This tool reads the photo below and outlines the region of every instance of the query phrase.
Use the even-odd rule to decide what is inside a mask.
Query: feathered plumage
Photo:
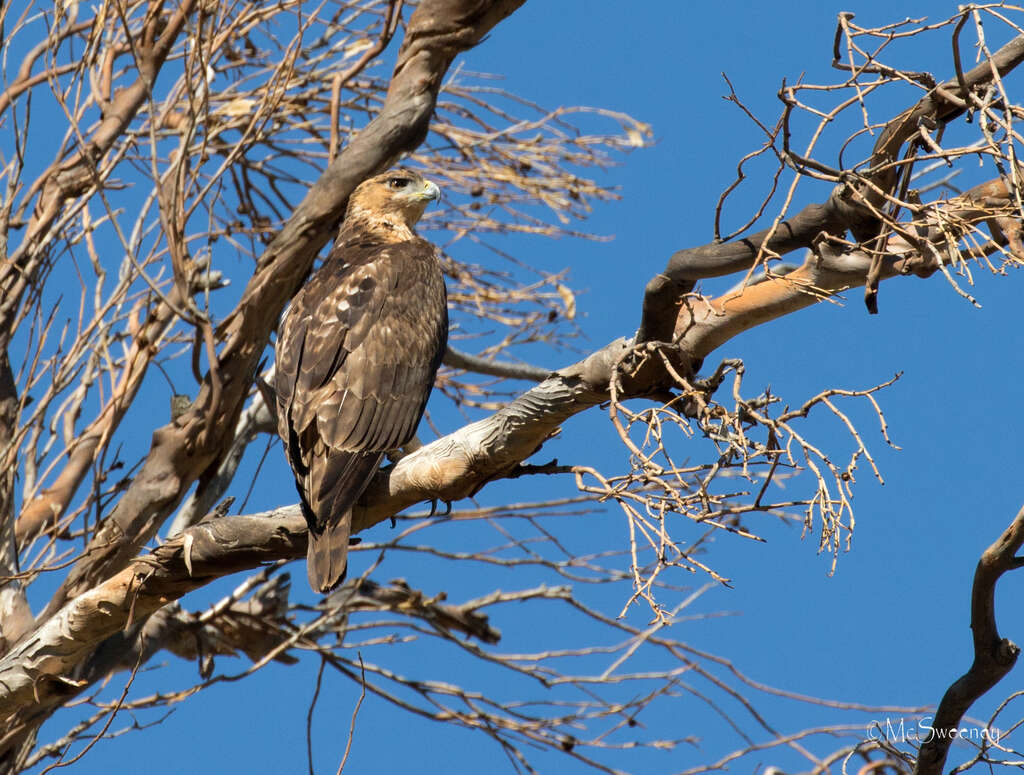
[[[351,510],[379,466],[386,451],[400,447],[412,439],[428,399],[447,341],[447,311],[445,287],[435,248],[412,231],[428,202],[438,198],[438,188],[412,171],[398,169],[367,180],[354,190],[338,238],[322,267],[298,293],[284,315],[276,348],[276,381],[278,428],[296,481],[310,533],[307,567],[311,587],[325,593],[344,579],[351,524]]]

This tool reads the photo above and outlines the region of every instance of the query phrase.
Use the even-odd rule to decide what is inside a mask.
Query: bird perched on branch
[[[414,436],[446,346],[448,325],[445,284],[434,246],[416,235],[413,229],[428,203],[439,198],[439,188],[412,170],[397,169],[366,180],[353,191],[338,237],[325,262],[293,300],[285,314],[276,347],[276,391],[278,426],[295,479],[309,529],[307,569],[311,587],[324,594],[342,581],[345,575],[353,506],[368,485],[386,452],[407,444]]]

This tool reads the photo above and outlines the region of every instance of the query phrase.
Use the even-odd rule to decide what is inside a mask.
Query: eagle
[[[307,569],[311,588],[324,594],[344,580],[353,508],[388,452],[413,440],[445,349],[448,331],[446,287],[435,247],[413,231],[428,203],[439,198],[439,187],[412,170],[399,168],[364,181],[353,191],[337,239],[322,266],[300,290],[285,312],[277,340],[275,384],[278,428],[294,477],[309,530]]]

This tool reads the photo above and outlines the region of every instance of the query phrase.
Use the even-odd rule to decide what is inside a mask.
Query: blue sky
[[[673,634],[698,649],[725,657],[752,678],[793,692],[864,704],[935,705],[948,683],[971,664],[968,612],[970,581],[980,552],[998,536],[1019,507],[1020,320],[1015,271],[998,279],[979,269],[973,291],[981,310],[962,300],[939,276],[883,283],[878,316],[868,316],[856,290],[842,306],[824,305],[745,333],[711,356],[743,358],[750,392],[767,385],[795,405],[826,387],[867,388],[903,372],[900,381],[879,395],[897,451],[888,448],[866,414],[861,427],[887,481],[880,486],[862,465],[854,495],[857,523],[852,552],[841,554],[835,574],[829,575],[830,557],[817,554],[815,537],[767,520],[757,524],[768,543],[718,539],[712,565],[733,583],[704,592],[690,611],[701,614],[730,613],[680,624]],[[531,1],[462,59],[467,70],[504,74],[503,87],[548,107],[589,104],[625,112],[653,126],[655,145],[626,155],[600,179],[619,188],[620,201],[598,204],[584,228],[615,238],[607,242],[530,240],[529,263],[554,271],[569,267],[570,284],[577,289],[585,350],[636,330],[643,287],[676,249],[709,242],[715,200],[734,177],[736,161],[761,141],[756,128],[728,101],[723,70],[747,105],[768,124],[777,118],[780,80],[828,78],[836,12],[852,9],[862,27],[929,13],[935,21],[956,11],[955,3],[868,2],[839,7],[815,2],[710,4]],[[145,760],[148,772],[305,772],[305,719],[318,664],[309,659],[298,667],[272,667],[243,682],[222,684],[191,699],[160,725],[99,745],[76,768],[90,773]],[[399,715],[369,698],[361,709],[347,772],[441,773],[509,770],[504,754],[486,738]],[[676,772],[719,757],[736,746],[701,704],[684,695],[660,706],[666,735],[699,735],[699,743],[664,752],[623,753],[613,764],[635,772]],[[606,417],[596,410],[567,424],[562,438],[547,445],[540,458],[621,470],[626,453],[612,441]],[[353,684],[328,674],[313,729],[317,772],[335,771],[358,692]],[[442,563],[402,562],[402,554],[386,570],[429,592],[445,589],[454,602],[493,586],[527,586],[520,578],[448,572]],[[495,619],[509,651],[565,641],[567,623],[556,614],[505,609]],[[862,718],[762,698],[771,723],[782,731]],[[575,494],[571,478],[500,484],[481,494],[481,504],[498,503],[503,495],[528,500]],[[289,502],[291,485],[280,449],[272,449],[250,511]],[[578,540],[612,548],[626,541],[625,521],[612,510],[578,518]],[[430,664],[430,649],[395,648],[395,664],[443,679],[448,669],[484,683],[497,680],[466,664]],[[1001,581],[996,608],[1003,636],[1024,641],[1024,623],[1011,603],[1024,593],[1024,576]],[[139,694],[195,680],[195,667],[168,657],[168,668],[139,676]],[[906,65],[946,78],[951,72],[948,48],[907,46]],[[971,713],[983,719],[997,701],[1022,685],[1017,670]],[[759,187],[755,178],[752,195],[739,194],[726,220],[741,222]],[[807,185],[797,203],[825,199],[829,189]],[[613,615],[630,593],[625,583],[604,604]],[[537,359],[552,368],[568,363],[573,355],[555,352]],[[457,427],[457,414],[435,409],[442,431]],[[575,772],[542,755],[541,772]],[[294,565],[295,594],[306,594],[303,569]],[[459,542],[461,525],[437,531],[447,542]],[[872,115],[878,119],[906,105],[881,103]],[[707,579],[689,577],[676,582],[697,587]],[[353,563],[369,562],[368,553],[355,552]]]

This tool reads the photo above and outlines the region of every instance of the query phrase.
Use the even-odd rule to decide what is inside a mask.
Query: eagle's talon
[[[431,510],[428,517],[438,516],[441,517],[446,517],[451,515],[452,511],[452,502],[447,500],[442,500],[435,498],[430,498]],[[443,513],[439,513],[437,509],[438,500],[445,505],[445,509]]]

